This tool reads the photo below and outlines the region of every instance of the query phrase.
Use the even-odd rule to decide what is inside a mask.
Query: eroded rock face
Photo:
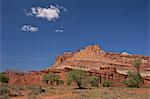
[[[140,72],[144,73],[148,73],[144,76],[144,82],[147,84],[145,85],[150,84],[150,79],[149,81],[150,73],[150,56],[136,55],[134,55],[126,53],[118,53],[106,52],[100,48],[100,47],[98,44],[92,45],[86,47],[82,49],[79,49],[75,52],[66,52],[62,55],[58,55],[56,58],[56,61],[54,65],[48,69],[40,71],[34,71],[26,73],[22,73],[6,72],[6,73],[10,78],[9,84],[24,85],[35,85],[35,84],[39,85],[43,85],[42,79],[43,75],[49,73],[49,72],[56,73],[60,75],[61,79],[65,80],[65,73],[66,73],[70,70],[75,69],[79,69],[84,70],[92,74],[94,74],[100,77],[101,81],[99,82],[103,82],[105,80],[110,80],[116,83],[119,83],[125,80],[127,76],[125,71],[132,70],[130,71],[135,71],[135,69],[132,63],[137,58],[141,59],[141,67]],[[119,86],[121,85],[117,85],[115,86]]]
[[[92,54],[99,55],[100,53],[104,53],[103,52],[100,48],[98,44],[97,44],[90,46],[84,48],[86,49],[78,49],[77,52],[66,52],[62,55],[60,55],[56,56],[56,60],[55,65],[59,65],[63,62],[73,57],[74,55],[78,57],[78,58],[83,55],[88,54]]]
[[[6,73],[9,78],[9,84],[12,85],[17,85],[22,86],[26,85],[24,86],[38,85],[42,85],[43,84],[42,81],[43,77],[42,79],[44,73],[39,72],[39,71],[25,73],[17,72],[8,71],[10,72],[6,72]]]
[[[99,45],[97,44],[89,46],[88,46],[83,49],[82,52],[87,54],[92,53],[93,53],[97,55],[99,55],[101,51],[101,49]]]
[[[56,69],[63,69],[68,68],[75,69],[79,69],[87,71],[92,71],[92,73],[98,71],[97,75],[103,80],[112,80],[113,82],[117,82],[125,80],[127,76],[127,72],[125,71],[134,71],[136,70],[133,65],[133,61],[136,59],[140,59],[142,63],[141,62],[141,67],[140,71],[142,74],[144,78],[146,78],[150,76],[150,56],[137,55],[133,55],[126,52],[118,53],[106,52],[100,48],[100,46],[96,44],[97,45],[94,45],[88,46],[83,49],[79,49],[77,52],[73,52],[70,56],[72,57],[66,57],[68,56],[64,54],[61,59],[65,59],[61,62],[59,61],[59,65],[57,61],[56,59],[56,63],[53,67]],[[147,83],[149,83],[148,79],[144,81]],[[113,71],[109,71],[109,69],[111,70]],[[108,74],[111,73],[111,75]]]
[[[65,52],[64,55],[59,55],[56,57],[56,61],[55,65],[59,65],[66,60],[74,56],[72,55],[75,53],[69,52]]]
[[[132,64],[134,60],[138,58],[141,59],[142,64],[141,65],[141,71],[146,71],[150,70],[150,58],[149,56],[137,55],[132,55],[125,52],[121,53],[117,53],[107,52],[103,51],[98,44],[93,45],[89,46],[88,46],[83,49],[78,50],[77,52],[71,52],[62,54],[64,55],[58,56],[56,58],[56,63],[54,64],[54,68],[56,65],[56,68],[61,68],[67,66],[79,67],[79,68],[83,66],[84,67],[90,70],[91,69],[96,66],[97,67],[105,66],[108,67],[116,67],[117,69],[134,70],[133,64]],[[95,65],[96,64],[98,65]]]

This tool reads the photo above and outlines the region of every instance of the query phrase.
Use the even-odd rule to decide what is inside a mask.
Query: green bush
[[[88,76],[86,72],[81,70],[73,70],[69,72],[68,71],[67,80],[68,81],[66,81],[68,85],[70,85],[74,82],[77,84],[78,88],[85,88],[88,84]]]
[[[45,89],[44,89],[40,87],[34,86],[30,86],[28,89],[32,92],[29,94],[37,95],[41,93],[45,92]]]
[[[59,80],[58,83],[58,85],[63,85],[64,83],[64,81],[63,80]]]
[[[106,81],[103,81],[102,86],[104,87],[108,87],[112,86],[112,81],[108,80],[104,80]]]
[[[60,78],[57,74],[51,73],[44,75],[44,79],[43,77],[44,82],[48,84],[55,85],[63,84],[64,83],[61,79],[60,81]]]
[[[138,74],[139,72],[139,70],[141,66],[141,60],[139,59],[135,59],[133,62],[133,66],[136,68],[137,72]]]
[[[100,81],[99,77],[98,77],[94,75],[93,75],[89,77],[89,80],[92,87],[98,87],[99,83],[99,79]]]
[[[139,88],[140,84],[144,83],[143,82],[143,80],[140,74],[141,73],[134,72],[133,74],[130,70],[128,73],[128,75],[127,79],[123,82],[126,86],[130,87],[134,87]]]
[[[100,81],[99,77],[98,77],[94,75],[91,76],[89,75],[88,74],[86,71],[80,70],[73,70],[69,72],[68,71],[67,77],[67,81],[65,82],[69,85],[73,84],[71,83],[76,83],[79,89],[82,88],[88,88],[92,86],[93,87],[98,87],[99,85],[99,79]]]
[[[132,73],[130,70],[127,75],[128,75],[126,80],[123,82],[126,86],[130,87],[134,87],[139,88],[142,83],[143,85],[143,81],[144,82],[142,77],[140,73],[141,61],[140,59],[135,59],[133,62],[133,66],[137,69],[135,70],[137,71]]]
[[[0,83],[8,83],[9,79],[5,74],[1,73],[0,74]]]
[[[4,95],[5,94],[9,93],[9,90],[5,87],[1,87],[0,90],[0,94]]]

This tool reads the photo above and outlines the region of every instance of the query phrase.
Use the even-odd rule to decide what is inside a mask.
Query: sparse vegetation
[[[141,86],[139,85],[143,83],[142,75],[141,77],[141,75],[139,71],[139,70],[141,66],[141,61],[138,59],[136,59],[133,63],[133,64],[137,71],[135,72],[128,71],[130,72],[128,72],[128,76],[126,80],[123,82],[126,86],[130,87],[134,87],[138,88]]]
[[[70,71],[67,76],[68,76],[67,79],[67,84],[70,85],[73,83],[76,83],[79,89],[81,88],[85,88],[98,87],[99,85],[99,77],[98,77],[94,75],[90,76],[90,74],[89,76],[87,72],[80,70],[72,70],[74,71]]]
[[[139,70],[141,66],[141,60],[139,59],[135,59],[133,62],[133,66],[136,68],[137,72],[138,74],[139,72]]]
[[[85,71],[79,70],[72,70],[74,71],[70,71],[67,76],[68,76],[67,79],[67,84],[70,85],[74,82],[76,83],[79,89],[84,88],[86,87],[88,83],[88,78],[87,80],[88,76],[87,73]]]
[[[108,87],[112,86],[112,81],[108,80],[104,80],[102,84],[103,87]]]
[[[94,75],[89,75],[86,71],[78,70],[73,70],[68,72],[67,77],[67,81],[65,82],[62,80],[61,80],[59,75],[52,73],[45,74],[43,77],[43,81],[47,84],[52,86],[45,87],[35,86],[26,87],[28,86],[21,86],[9,85],[6,83],[10,80],[9,79],[6,75],[2,74],[0,75],[2,84],[0,85],[5,85],[5,87],[0,88],[0,95],[8,96],[13,98],[14,99],[17,97],[21,97],[26,96],[29,98],[33,99],[40,99],[44,97],[42,96],[50,96],[47,98],[51,97],[56,96],[56,99],[62,97],[64,97],[60,99],[83,99],[81,98],[90,99],[98,99],[101,97],[105,99],[108,98],[112,98],[114,99],[121,98],[123,99],[127,97],[134,99],[138,98],[137,97],[136,95],[139,95],[137,96],[144,99],[148,99],[149,95],[148,96],[147,92],[141,95],[136,94],[135,96],[133,93],[134,91],[135,93],[138,87],[139,89],[141,82],[142,84],[143,80],[140,74],[140,62],[136,60],[134,64],[133,62],[135,69],[136,67],[136,72],[132,72],[130,71],[128,72],[128,76],[126,80],[123,83],[129,87],[137,87],[132,90],[131,88],[126,88],[118,89],[120,88],[111,87],[112,85],[112,81],[108,80],[104,80],[102,83],[102,86],[104,87],[99,87],[100,82],[100,78]],[[78,86],[75,90],[74,87],[75,86],[55,86],[58,85],[62,85],[65,83],[69,84],[67,85],[72,85],[76,84]],[[85,90],[81,90],[82,88],[87,89]],[[146,89],[146,88],[143,90],[148,90],[148,88]],[[99,88],[94,88],[94,87],[98,87]],[[141,89],[140,87],[139,91]],[[6,99],[8,99],[7,98],[3,98]],[[106,88],[109,87],[111,88]],[[68,98],[67,96],[68,94]]]
[[[0,74],[0,83],[8,83],[9,79],[5,74],[1,73]]]
[[[128,73],[128,78],[123,82],[126,86],[130,87],[134,87],[139,88],[140,84],[143,83],[143,80],[140,74],[136,72],[132,73],[130,70]]]
[[[64,81],[63,80],[59,80],[58,83],[58,85],[63,85],[64,83]]]
[[[93,75],[89,77],[89,80],[92,87],[98,87],[99,85],[99,79],[100,81],[99,77],[98,77],[94,75]]]
[[[141,89],[137,88],[132,89],[130,88],[121,88],[111,87],[99,88],[95,88],[83,90],[79,89],[75,89],[71,87],[65,86],[66,87],[62,86],[48,86],[50,87],[46,87],[46,92],[42,93],[35,94],[31,94],[27,96],[26,97],[22,96],[17,96],[9,99],[21,99],[23,98],[20,97],[24,97],[23,99],[49,99],[53,98],[54,99],[101,99],[99,98],[106,99],[127,99],[125,98],[132,99],[149,99],[150,96],[149,93],[150,90],[147,88],[139,88]],[[4,99],[6,99],[5,97]]]
[[[38,86],[30,86],[28,89],[32,92],[29,94],[36,95],[37,95],[43,92],[45,92],[45,89],[42,88]]]
[[[4,87],[1,87],[0,90],[0,94],[5,95],[3,94],[8,94],[9,92],[8,88]]]
[[[56,74],[50,73],[45,75],[44,75],[43,79],[46,84],[55,85],[63,84],[63,81],[59,79],[61,78]]]

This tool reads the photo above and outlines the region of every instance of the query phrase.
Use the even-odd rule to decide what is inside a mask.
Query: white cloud
[[[19,30],[30,32],[37,32],[38,31],[38,27],[37,27],[30,25],[25,25]]]
[[[59,9],[64,11],[65,13],[67,10],[68,9],[64,7],[57,4],[56,3],[56,7],[59,8]]]
[[[64,31],[61,29],[57,29],[53,31],[56,32],[62,33]]]
[[[61,8],[60,8],[57,6],[50,5],[48,8],[38,7],[31,7],[31,11],[28,13],[25,12],[26,15],[29,16],[36,16],[37,18],[48,19],[46,20],[51,21],[59,18],[60,17],[59,13],[60,15],[60,9],[63,9]]]
[[[27,11],[27,9],[24,9],[23,12],[24,12],[26,16],[33,16],[33,14],[32,13]]]

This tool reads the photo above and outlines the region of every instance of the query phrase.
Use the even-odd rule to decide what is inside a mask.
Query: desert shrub
[[[63,80],[59,80],[58,83],[58,85],[63,85],[64,83],[64,81]]]
[[[69,85],[71,85],[74,81],[76,83],[79,89],[81,88],[85,88],[88,84],[88,76],[86,72],[81,70],[73,70],[69,72],[68,71],[67,77],[67,81],[65,82]]]
[[[98,77],[94,75],[93,75],[89,77],[89,81],[92,87],[98,87],[99,83],[99,79],[100,81],[99,77]]]
[[[8,88],[4,87],[1,87],[0,90],[0,94],[4,95],[2,94],[8,94],[9,92]]]
[[[136,72],[133,72],[133,74],[130,70],[127,75],[128,75],[126,80],[123,82],[126,86],[130,87],[134,87],[139,88],[142,83],[143,85],[143,79],[139,71],[141,66],[141,60],[139,59],[135,59],[133,62],[134,67],[136,68]]]
[[[43,80],[45,83],[49,84],[50,83],[52,85],[57,84],[55,85],[59,85],[60,82],[63,82],[59,80],[61,79],[60,78],[57,74],[51,73],[44,75]]]
[[[26,90],[26,87],[24,86],[16,86],[16,90]]]
[[[141,66],[141,60],[139,59],[135,59],[133,62],[133,66],[136,68],[137,72],[138,74],[139,72],[139,70]]]
[[[112,86],[112,81],[108,80],[104,80],[102,84],[103,87],[108,87]]]
[[[49,75],[47,73],[45,76],[44,74],[43,80],[47,85],[49,81]]]
[[[127,79],[123,82],[126,86],[130,87],[134,87],[139,88],[140,84],[144,83],[143,82],[143,80],[140,74],[141,73],[134,72],[133,74],[130,70],[128,73]]]
[[[9,79],[5,74],[1,73],[0,74],[0,83],[8,83]]]
[[[21,96],[20,92],[16,91],[11,91],[9,94],[9,96],[15,97],[20,96]]]
[[[31,94],[38,95],[40,93],[46,92],[44,91],[46,90],[40,87],[35,86],[31,86],[28,88],[31,92]]]

